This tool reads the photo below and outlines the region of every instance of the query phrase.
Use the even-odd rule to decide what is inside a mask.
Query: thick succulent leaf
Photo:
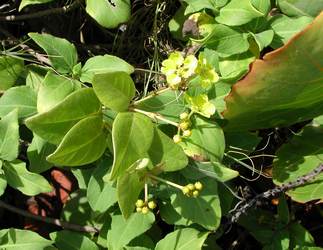
[[[18,117],[20,118],[24,118],[32,115],[36,113],[37,111],[36,107],[37,103],[37,97],[35,93],[30,87],[26,86],[21,86],[17,87],[13,87],[8,90],[1,96],[0,101],[0,117],[2,117],[9,113],[15,109],[18,109]]]
[[[0,159],[8,161],[12,161],[18,157],[19,143],[19,135],[18,116],[17,109],[15,109],[0,120]]]
[[[305,0],[307,1],[299,0],[278,0],[277,3],[281,11],[285,14],[291,16],[310,16],[314,17],[316,16],[322,11],[323,7],[323,1],[321,0]]]
[[[310,172],[322,163],[323,155],[323,126],[316,127],[312,126],[306,126],[301,134],[294,135],[290,142],[282,146],[277,153],[278,160],[274,161],[273,178],[274,183],[278,185],[292,181],[296,181],[297,178]],[[323,199],[323,194],[322,190],[323,186],[323,172],[315,178],[315,180],[303,186],[301,186],[287,192],[293,199],[299,202],[306,202],[317,199]]]
[[[91,0],[86,0],[86,12],[97,22],[102,26],[106,28],[116,28],[119,24],[127,22],[130,17],[131,7],[130,0],[112,0],[114,1],[98,0],[95,1]]]
[[[233,86],[231,93],[226,98],[227,109],[223,114],[224,118],[229,121],[225,129],[238,131],[252,129],[266,128],[278,126],[284,126],[310,119],[323,113],[323,100],[322,91],[318,91],[323,87],[322,79],[323,75],[322,66],[323,68],[323,45],[321,37],[323,36],[323,13],[313,21],[314,22],[288,42],[285,46],[279,49],[265,55],[263,60],[256,60],[253,64],[249,73],[245,78]],[[308,44],[311,44],[311,50],[308,49]]]
[[[156,246],[155,250],[190,250],[192,249],[197,250],[201,250],[203,244],[207,237],[209,233],[210,232],[201,232],[195,229],[191,228],[182,228],[184,229],[179,229],[173,232],[166,235],[166,237],[159,241]]]
[[[25,121],[27,127],[33,131],[33,132],[49,142],[54,144],[58,144],[62,140],[65,135],[76,123],[82,119],[95,114],[99,113],[101,109],[101,105],[94,92],[91,88],[84,88],[72,93],[68,96],[61,102],[50,110],[44,113],[38,114],[30,118]]]
[[[8,89],[14,85],[22,72],[23,72],[24,64],[23,60],[21,60],[7,56],[1,56],[0,59],[0,91],[4,91]]]
[[[66,134],[56,150],[51,154],[47,158],[48,161],[57,165],[66,166],[78,166],[88,164],[93,162],[97,160],[101,157],[104,152],[106,148],[106,132],[104,131],[103,124],[102,115],[95,115],[83,119],[73,126]]]
[[[111,172],[111,179],[115,179],[116,177],[120,176],[136,161],[141,158],[145,157],[147,152],[150,147],[153,137],[154,131],[152,122],[149,118],[141,114],[135,113],[126,112],[124,113],[118,113],[118,114],[114,121],[112,131],[112,135],[114,155],[114,159],[113,166]]]
[[[145,215],[141,213],[135,213],[131,215],[131,217],[125,220],[122,215],[113,215],[112,217],[111,228],[108,232],[107,237],[107,248],[110,250],[121,250],[132,240],[146,231],[151,227],[155,220],[155,215],[151,212]]]
[[[102,56],[96,56],[92,57],[86,61],[85,65],[82,67],[80,79],[83,82],[87,82],[92,83],[95,74],[112,73],[117,71],[120,72],[120,71],[125,72],[129,74],[133,73],[134,69],[133,66],[132,66],[125,61],[118,57],[110,55],[106,55]]]
[[[36,250],[53,249],[55,248],[50,248],[53,242],[42,237],[36,233],[28,230],[23,230],[11,228],[9,229],[5,229],[0,231],[0,249],[8,249],[17,250],[21,249],[28,250]]]
[[[77,63],[78,57],[77,52],[75,46],[65,39],[56,37],[48,34],[29,33],[28,35],[43,49],[45,50],[53,66],[58,72],[63,73],[73,73],[73,68]]]
[[[107,107],[112,109],[112,110],[120,112],[128,110],[130,102],[135,95],[135,86],[133,81],[129,74],[121,71],[117,72],[108,73],[100,74],[96,74],[93,79],[93,88],[100,101]]]
[[[14,188],[17,189],[26,195],[32,196],[41,193],[45,192],[49,192],[53,189],[49,184],[45,178],[38,174],[33,173],[29,172],[26,168],[26,164],[20,160],[16,160],[11,162],[4,162],[3,168],[8,184]]]

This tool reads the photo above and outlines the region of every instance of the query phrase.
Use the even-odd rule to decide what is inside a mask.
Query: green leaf
[[[274,161],[273,178],[274,183],[278,185],[292,181],[296,181],[297,178],[310,172],[322,163],[323,151],[323,126],[318,127],[306,126],[301,134],[294,135],[290,142],[282,146],[277,153],[277,160]],[[305,185],[301,186],[287,192],[292,199],[299,202],[306,202],[317,199],[323,199],[323,194],[321,190],[323,186],[323,174],[321,173],[316,177],[314,181],[310,182]]]
[[[282,46],[287,43],[290,38],[303,29],[310,23],[313,21],[313,18],[305,16],[300,17],[296,18],[291,18],[284,15],[278,15],[273,17],[270,21],[270,25],[273,30],[275,34],[273,40],[271,44],[271,47],[276,48],[278,48]]]
[[[315,17],[320,14],[323,8],[323,1],[321,0],[309,0],[305,1],[301,0],[278,0],[277,3],[281,11],[285,14],[291,16],[310,16]]]
[[[4,91],[8,89],[14,85],[22,72],[23,72],[24,68],[24,64],[23,60],[7,56],[1,56],[0,59],[0,91]]]
[[[106,148],[106,139],[107,137],[103,127],[102,115],[95,115],[82,119],[69,130],[55,151],[47,157],[48,161],[58,165],[69,166],[78,166],[88,164],[95,161],[101,157],[104,152]]]
[[[246,52],[249,48],[249,44],[247,39],[240,30],[220,24],[215,25],[215,26],[213,34],[210,35],[207,40],[205,46],[208,48],[216,50],[220,57],[227,57],[232,55],[241,53]]]
[[[62,140],[65,135],[76,123],[82,119],[99,113],[101,108],[101,105],[94,92],[91,88],[84,88],[74,92],[68,96],[60,103],[47,112],[40,114],[31,117],[25,121],[27,127],[33,131],[33,132],[49,142],[54,144],[58,144]]]
[[[216,108],[216,114],[219,115],[225,110],[225,103],[224,98],[227,96],[231,89],[231,84],[230,84],[226,82],[220,81],[214,85],[208,92],[209,101],[214,104],[214,105]]]
[[[313,246],[314,248],[315,244],[314,239],[312,235],[300,224],[297,222],[293,222],[295,223],[291,223],[289,227],[290,235],[290,248],[295,249],[301,250],[302,249],[312,249],[309,247]],[[310,248],[305,248],[307,246]]]
[[[46,239],[40,236],[36,233],[31,231],[11,228],[9,229],[5,229],[0,231],[0,249],[4,249],[21,250],[21,249],[28,250],[37,250],[52,249],[54,248],[49,248],[52,244],[53,242]]]
[[[17,108],[18,110],[18,117],[20,118],[24,118],[30,116],[35,113],[37,112],[36,106],[37,98],[35,93],[30,87],[26,86],[21,86],[17,87],[13,87],[8,90],[1,96],[0,101],[0,117],[2,117],[13,111],[13,110]]]
[[[82,67],[80,79],[83,82],[87,82],[92,83],[94,75],[96,74],[111,73],[119,71],[117,72],[124,72],[130,74],[134,72],[134,67],[129,64],[125,61],[118,57],[111,55],[106,55],[102,56],[96,56],[92,57],[86,61],[85,65]]]
[[[52,65],[58,72],[63,73],[72,73],[73,68],[77,63],[78,57],[77,52],[75,46],[65,39],[56,37],[48,34],[28,33],[29,37],[31,37],[41,48],[45,50],[50,60]]]
[[[36,173],[40,173],[45,171],[49,169],[54,165],[46,160],[47,156],[53,152],[54,152],[56,147],[52,144],[51,144],[44,140],[40,137],[36,135],[34,135],[33,139],[27,150],[27,154],[29,162],[29,167],[30,171]]]
[[[150,147],[153,137],[154,132],[152,123],[150,119],[142,114],[126,112],[127,113],[118,113],[114,121],[112,130],[112,134],[114,154],[114,159],[113,166],[111,172],[111,179],[116,179],[116,177],[120,176],[136,161],[146,155],[146,153]]]
[[[183,6],[181,6],[176,12],[175,14],[169,22],[168,24],[168,28],[170,32],[175,39],[182,40],[188,40],[184,38],[183,39],[183,34],[182,29],[183,31],[183,25],[188,16],[186,15],[184,15],[185,7]]]
[[[209,178],[204,178],[199,181],[203,184],[203,189],[197,198],[185,196],[182,192],[177,192],[171,195],[171,204],[175,209],[182,217],[200,225],[207,229],[212,230],[217,229],[220,224],[221,216],[221,210],[216,181]]]
[[[257,134],[246,131],[242,132],[229,132],[225,133],[225,141],[227,146],[228,144],[228,147],[237,148],[243,151],[251,151],[255,150],[261,139]],[[234,156],[237,157],[238,153]]]
[[[180,146],[174,143],[172,139],[171,139],[161,131],[157,127],[154,130],[154,136],[148,154],[154,166],[161,164],[163,171],[167,172],[180,170],[186,166],[188,162],[187,158],[184,152]]]
[[[29,5],[42,4],[54,1],[55,0],[22,0],[19,6],[19,9],[18,10],[20,11],[25,7]]]
[[[220,126],[204,118],[196,116],[192,123],[192,135],[186,139],[180,144],[183,148],[185,153],[189,156],[195,158],[193,159],[206,160],[217,161],[222,159],[224,152],[225,146],[224,135],[222,130]]]
[[[4,162],[3,168],[8,184],[14,188],[22,192],[23,194],[31,196],[36,195],[40,193],[47,192],[51,192],[52,188],[49,184],[45,178],[38,174],[33,173],[29,172],[26,168],[26,164],[20,160],[16,160],[11,162]]]
[[[111,228],[108,232],[107,239],[107,248],[110,250],[120,250],[124,247],[133,239],[142,234],[150,228],[155,221],[155,217],[153,213],[144,214],[140,213],[134,213],[126,220],[120,215],[113,215],[112,218]]]
[[[263,16],[267,16],[267,15],[271,9],[271,1],[269,0],[251,0],[251,2],[252,6],[256,8],[259,11],[265,15]]]
[[[263,13],[258,10],[251,4],[251,0],[231,0],[226,6],[220,9],[220,14],[216,18],[217,22],[231,26],[237,26],[245,24],[249,22],[253,19],[259,17],[263,16],[267,13]]]
[[[206,9],[215,10],[215,11],[220,7],[224,6],[226,4],[227,0],[198,0],[200,1],[192,0],[185,0],[182,2],[186,2],[188,6],[186,7],[185,11],[185,15],[201,11],[201,10]]]
[[[64,230],[61,231],[50,233],[50,237],[54,242],[54,243],[59,249],[60,250],[74,250],[72,249],[79,250],[99,250],[99,248],[96,244],[83,234],[75,232]]]
[[[116,28],[119,24],[127,22],[130,17],[131,12],[130,7],[131,9],[130,0],[116,0],[112,1],[98,0],[94,1],[90,0],[86,0],[86,12],[97,22],[102,26],[106,28]]]
[[[93,167],[89,166],[89,168],[72,168],[71,171],[77,180],[78,185],[80,189],[87,189],[88,184],[92,174],[95,169]]]
[[[137,200],[139,195],[144,187],[145,182],[144,181],[139,175],[136,171],[131,173],[126,172],[126,173],[119,177],[117,181],[117,187],[118,201],[120,209],[124,218],[128,219],[130,215],[134,212],[135,204]],[[136,165],[136,163],[135,162],[132,166]]]
[[[76,90],[76,86],[77,81],[72,79],[67,78],[63,76],[58,75],[52,72],[48,72],[42,84],[39,89],[37,99],[37,109],[39,113],[47,112],[60,102],[67,96]]]
[[[12,161],[18,157],[19,147],[19,133],[18,116],[17,109],[15,109],[0,120],[0,159],[8,161]]]
[[[113,205],[117,202],[117,191],[115,187],[113,187],[113,183],[110,181],[104,182],[102,178],[106,173],[112,164],[112,162],[109,158],[108,160],[103,160],[96,168],[92,174],[88,184],[87,191],[87,198],[90,205],[93,211],[103,213],[107,210]]]
[[[321,55],[323,52],[323,44],[321,40],[323,33],[322,27],[323,23],[323,13],[309,26],[295,37],[287,44],[283,47],[264,56],[263,60],[256,60],[253,64],[250,71],[247,76],[234,85],[233,89],[226,99],[227,109],[223,113],[224,118],[229,121],[225,129],[239,131],[280,126],[284,126],[311,119],[321,114],[323,109],[323,104],[322,91],[317,91],[323,87],[322,81],[323,73],[321,69],[323,64]],[[308,43],[314,49],[308,50]]]
[[[2,196],[5,191],[7,184],[6,178],[4,174],[0,172],[0,196]],[[1,167],[0,170],[1,171],[2,171]],[[1,243],[1,239],[0,241]]]
[[[136,108],[147,111],[161,114],[164,117],[172,121],[178,122],[179,120],[179,114],[185,111],[185,105],[183,96],[182,94],[181,96],[179,91],[175,91],[168,89],[166,89],[161,91],[157,94],[152,93],[150,98],[143,99],[139,101],[136,105]]]
[[[192,223],[190,220],[186,219],[183,217],[178,213],[177,212],[169,202],[161,201],[158,205],[161,218],[164,221],[168,224],[171,225],[177,225],[188,226],[192,224]]]
[[[256,34],[252,34],[259,48],[259,51],[262,51],[265,47],[269,46],[272,42],[274,37],[274,31],[272,30],[267,30]]]
[[[201,250],[203,244],[207,237],[209,233],[210,232],[201,232],[195,229],[191,228],[185,228],[183,229],[179,229],[173,232],[166,235],[166,237],[159,241],[156,246],[155,250],[192,250],[192,249],[197,250]]]
[[[119,112],[128,110],[130,102],[135,95],[135,88],[134,83],[130,76],[126,73],[121,71],[119,72],[108,73],[102,74],[96,74],[93,79],[93,88],[100,101],[107,107]]]
[[[30,64],[28,69],[28,73],[26,77],[26,86],[29,86],[34,92],[38,93],[40,87],[43,83],[47,70],[37,65]]]

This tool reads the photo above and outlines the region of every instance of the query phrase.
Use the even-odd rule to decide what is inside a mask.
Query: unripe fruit
[[[188,118],[189,114],[186,112],[184,112],[180,114],[180,119],[182,120],[186,120]]]
[[[195,185],[195,189],[200,191],[201,189],[202,191],[203,186],[201,182],[195,182],[194,187]]]
[[[136,212],[142,212],[142,208],[141,207],[137,207],[136,210]]]
[[[140,199],[139,198],[136,202],[136,207],[139,208],[143,207],[144,205],[144,201]]]
[[[186,137],[190,137],[192,135],[192,131],[190,130],[184,130],[183,132],[183,136]]]
[[[149,209],[155,209],[156,207],[156,203],[154,201],[150,201],[149,203],[148,201],[148,205]]]
[[[174,134],[173,141],[176,143],[180,143],[182,140],[181,136],[177,134],[175,136]]]
[[[186,186],[190,191],[191,191],[195,190],[195,186],[191,183]]]
[[[193,191],[192,195],[194,196],[192,197],[197,197],[199,195],[199,191],[195,190],[196,191]]]
[[[141,210],[142,214],[147,214],[149,212],[149,208],[145,206],[141,208],[143,209]]]
[[[186,186],[182,188],[182,191],[184,195],[188,195],[190,191],[188,187]]]

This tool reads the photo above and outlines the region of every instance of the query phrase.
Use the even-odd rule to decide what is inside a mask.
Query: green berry
[[[184,195],[188,195],[190,192],[189,188],[186,186],[182,188],[182,191]]]
[[[197,197],[199,195],[199,191],[195,190],[196,191],[193,191],[192,195],[193,197]]]
[[[195,185],[195,189],[201,191],[203,188],[203,186],[201,182],[195,182],[194,187]]]
[[[136,202],[136,207],[139,208],[143,207],[144,205],[144,201],[140,199],[139,198]]]
[[[182,120],[186,120],[188,118],[189,114],[186,112],[184,112],[180,114],[180,119]]]
[[[149,203],[148,201],[148,205],[149,209],[153,209],[152,210],[156,208],[156,203],[154,201],[150,201]]]
[[[182,140],[181,136],[177,134],[175,136],[174,134],[173,141],[176,143],[180,143]]]
[[[142,208],[141,207],[137,207],[136,210],[136,212],[142,212]]]
[[[195,186],[191,183],[186,186],[190,191],[194,191],[195,190]]]
[[[142,207],[142,211],[141,209],[142,214],[147,214],[149,212],[149,208],[146,206]]]
[[[184,130],[183,133],[183,137],[190,137],[192,135],[192,131],[190,130]]]

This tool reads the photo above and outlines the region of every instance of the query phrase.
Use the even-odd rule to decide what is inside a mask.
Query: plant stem
[[[75,231],[93,233],[98,233],[99,229],[96,228],[91,226],[84,226],[73,224],[53,218],[40,216],[41,215],[36,215],[21,209],[8,204],[0,200],[0,207],[1,207],[17,214],[19,214],[25,217],[32,218],[32,219],[40,221],[51,224],[67,229]]]
[[[177,123],[172,121],[165,118],[159,114],[155,113],[142,110],[135,108],[132,109],[132,110],[139,113],[143,114],[149,117],[154,120],[158,120],[163,121],[174,126],[178,127],[180,125]]]
[[[147,176],[152,179],[158,181],[162,182],[166,184],[174,187],[181,190],[183,189],[183,186],[180,185],[167,180],[161,178],[157,176],[150,174],[147,175]]]
[[[56,14],[64,14],[80,6],[80,2],[79,0],[75,0],[72,4],[57,8],[53,8],[37,12],[33,13],[26,14],[20,15],[16,15],[0,16],[0,21],[7,22],[15,21],[19,21],[31,19],[38,18],[45,16]]]
[[[139,68],[135,68],[135,71],[140,71],[144,72],[157,74],[162,75],[164,74],[157,71],[146,69]]]
[[[146,204],[148,201],[148,185],[149,184],[145,183],[144,190],[144,200]]]
[[[147,100],[148,99],[152,98],[165,92],[171,89],[168,87],[163,89],[162,89],[158,91],[154,92],[151,94],[137,101],[134,101],[133,104],[135,106],[142,102]]]

